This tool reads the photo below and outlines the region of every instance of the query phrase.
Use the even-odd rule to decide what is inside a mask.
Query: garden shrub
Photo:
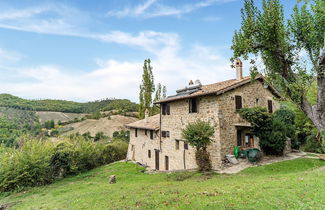
[[[29,139],[22,143],[18,149],[6,148],[0,147],[0,191],[7,191],[20,190],[26,187],[29,187],[48,184],[59,178],[69,175],[75,174],[92,169],[101,165],[106,164],[126,158],[127,147],[127,143],[119,141],[116,141],[112,143],[100,143],[87,140],[80,136],[73,138],[66,138],[59,141],[60,142],[55,144],[48,141],[42,141]]]
[[[302,146],[302,150],[306,152],[321,153],[323,153],[324,152],[322,147],[322,143],[317,139],[317,131],[318,130],[314,129],[311,135],[307,136],[306,143]]]
[[[52,143],[48,142],[41,142],[37,140],[30,140],[25,142],[21,148],[17,149],[9,149],[3,153],[0,162],[0,191],[10,191],[15,189],[18,190],[22,188],[47,184],[52,182],[52,176],[50,176],[51,171],[50,162],[51,156],[53,153],[53,147]]]
[[[295,118],[294,114],[291,110],[283,109],[278,110],[272,114],[267,112],[266,108],[262,107],[256,107],[254,108],[244,108],[240,110],[240,115],[249,122],[250,122],[252,126],[252,130],[253,134],[260,138],[259,145],[263,152],[268,155],[282,155],[285,147],[287,138],[290,138],[293,142],[296,139],[294,122]]]
[[[209,157],[209,153],[207,151],[207,147],[212,141],[212,137],[214,134],[214,128],[207,122],[203,122],[205,121],[198,120],[197,122],[191,123],[188,124],[185,129],[182,130],[182,135],[185,140],[192,146],[196,148],[196,154],[195,152],[196,162],[199,168],[199,171],[210,171],[212,168],[211,162]]]

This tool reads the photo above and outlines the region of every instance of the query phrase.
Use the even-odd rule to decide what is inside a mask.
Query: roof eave
[[[219,95],[236,88],[251,82],[251,80],[245,80],[243,81],[225,88],[217,91],[210,92],[205,94],[197,95],[191,95],[184,97],[176,98],[164,99],[156,102],[153,104],[159,104],[168,102],[175,101],[192,98],[206,96],[211,95],[215,95],[213,94]],[[281,98],[281,96],[273,87],[269,85],[268,87],[271,92],[278,98]],[[258,76],[254,79],[257,80],[261,79],[260,80],[264,81],[264,77],[261,75]]]

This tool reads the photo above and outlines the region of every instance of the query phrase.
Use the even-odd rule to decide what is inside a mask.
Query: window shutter
[[[268,109],[269,113],[273,113],[273,107],[272,100],[268,100]]]
[[[240,96],[235,96],[235,105],[236,111],[240,110],[242,107],[242,97]]]
[[[166,114],[169,115],[170,115],[170,104],[166,104]]]
[[[154,135],[154,134],[153,130],[150,130],[150,139],[153,139]]]

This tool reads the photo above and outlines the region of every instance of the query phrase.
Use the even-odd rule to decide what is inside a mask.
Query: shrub
[[[30,140],[25,142],[21,148],[17,149],[7,150],[2,156],[0,163],[0,191],[10,191],[15,189],[18,190],[24,187],[28,187],[47,184],[52,182],[51,170],[50,163],[51,156],[53,152],[53,147],[52,143],[48,142],[41,142],[37,140]]]
[[[252,130],[253,134],[260,138],[259,145],[265,154],[270,155],[282,155],[285,147],[287,138],[295,140],[294,113],[291,111],[285,109],[281,109],[272,114],[268,113],[266,109],[262,107],[257,107],[253,108],[244,108],[240,110],[240,115],[249,122],[250,122],[252,126]]]
[[[116,139],[121,140],[127,142],[131,141],[130,140],[130,131],[126,131],[122,130],[120,131],[115,131],[113,134],[113,139]]]
[[[182,135],[185,140],[192,146],[196,148],[196,161],[200,171],[208,171],[212,169],[211,162],[209,157],[209,153],[207,151],[207,147],[212,141],[211,137],[214,135],[214,128],[210,126],[211,125],[207,122],[203,122],[205,121],[198,120],[197,122],[191,123],[188,124],[185,129],[182,130]]]
[[[128,145],[124,142],[116,141],[110,144],[104,143],[99,143],[87,140],[80,136],[78,137],[61,139],[57,144],[52,143],[49,141],[40,141],[28,139],[29,140],[24,141],[18,149],[4,148],[0,149],[0,191],[5,191],[20,190],[26,187],[49,184],[55,180],[70,174],[75,174],[80,172],[89,170],[101,165],[110,163],[118,160],[125,159]]]
[[[308,152],[318,153],[322,153],[325,151],[323,151],[321,142],[317,139],[317,131],[318,130],[314,129],[311,135],[307,136],[306,143],[302,146],[302,150]]]

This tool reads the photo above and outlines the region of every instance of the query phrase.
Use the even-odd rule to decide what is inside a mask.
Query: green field
[[[269,165],[249,168],[235,175],[204,175],[192,172],[184,172],[169,174],[164,173],[156,174],[145,174],[142,167],[129,163],[117,163],[101,167],[77,176],[66,178],[51,185],[47,186],[34,188],[24,192],[0,195],[0,204],[7,204],[13,209],[119,209],[123,208],[158,209],[274,209],[325,209],[325,162],[315,159],[297,159]],[[117,175],[117,184],[108,184],[108,177],[113,174]]]

